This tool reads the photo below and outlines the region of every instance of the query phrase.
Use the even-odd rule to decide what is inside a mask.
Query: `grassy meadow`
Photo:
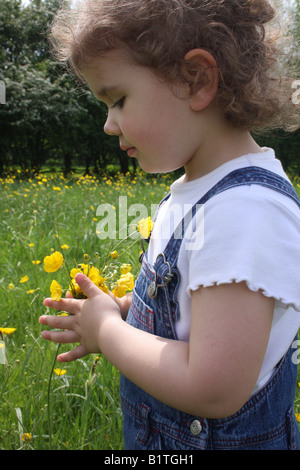
[[[158,202],[168,192],[169,184],[165,178],[149,179],[141,173],[137,177],[118,175],[98,180],[94,177],[73,175],[66,180],[61,174],[45,174],[30,178],[23,177],[22,173],[16,173],[0,180],[1,217],[0,226],[0,299],[0,328],[12,328],[16,331],[4,330],[0,351],[0,449],[122,449],[122,422],[119,404],[119,373],[102,357],[90,356],[64,366],[55,362],[58,347],[40,338],[42,327],[38,322],[38,317],[47,310],[43,305],[43,298],[50,296],[49,286],[53,278],[62,284],[67,284],[62,272],[48,273],[43,270],[43,259],[55,251],[61,252],[71,268],[84,261],[83,255],[88,254],[95,266],[99,266],[120,240],[99,240],[97,226],[100,219],[96,214],[98,206],[106,202],[116,209],[118,230],[118,208],[120,196],[127,196],[128,209],[137,202],[147,207]],[[139,267],[138,258],[141,244],[130,238],[116,249],[121,256],[113,262],[132,263],[132,273],[136,275]],[[132,213],[128,223],[140,215]],[[61,352],[70,346],[61,345]]]
[[[122,420],[119,402],[119,373],[101,356],[92,355],[64,365],[56,363],[56,358],[58,346],[41,339],[41,326],[38,322],[39,316],[47,311],[42,300],[50,295],[49,287],[53,278],[66,285],[63,272],[48,273],[43,270],[43,259],[55,251],[61,252],[71,268],[84,261],[86,253],[93,264],[99,267],[120,240],[100,240],[97,211],[98,206],[105,203],[116,209],[118,231],[120,218],[119,209],[119,196],[126,197],[128,209],[138,203],[150,209],[151,204],[157,204],[168,191],[170,183],[169,177],[151,178],[140,172],[135,176],[117,174],[113,177],[99,178],[74,174],[66,179],[59,173],[45,173],[30,177],[19,170],[0,180],[1,217],[0,222],[0,332],[0,450],[28,449],[43,450],[71,450],[88,449],[117,450],[123,448],[122,431]],[[132,263],[132,272],[136,277],[139,267],[138,258],[141,245],[130,238],[116,248],[120,255],[114,263]],[[138,217],[137,205],[133,212],[128,211],[127,224]],[[300,414],[300,393],[297,392],[295,408]],[[295,187],[300,189],[299,180],[295,181]],[[62,345],[60,351],[70,347]]]

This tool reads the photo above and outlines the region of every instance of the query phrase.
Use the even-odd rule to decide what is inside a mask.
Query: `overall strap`
[[[152,220],[154,223],[156,219],[159,211],[162,205],[170,198],[171,194],[171,192],[169,192],[159,203],[156,210],[154,215],[152,219]],[[150,240],[150,236],[148,240],[148,241]]]
[[[271,171],[255,166],[251,166],[232,171],[212,187],[189,211],[178,225],[171,237],[164,251],[165,256],[172,267],[176,264],[185,229],[186,229],[200,207],[200,206],[204,204],[212,197],[226,190],[239,186],[256,184],[276,191],[292,199],[298,206],[300,209],[300,201],[296,192],[292,185],[284,178]],[[162,262],[161,257],[157,261],[160,265]]]
[[[152,222],[155,222],[158,213],[160,208],[164,203],[164,202],[168,200],[171,195],[170,191],[160,202],[158,205],[158,206],[152,219]],[[141,241],[143,252],[141,258],[140,256],[140,261],[141,261],[145,252],[144,242],[148,244],[149,244],[151,236],[151,232],[149,236],[147,239],[141,239]]]

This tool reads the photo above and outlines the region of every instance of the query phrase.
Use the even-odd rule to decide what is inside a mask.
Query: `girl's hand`
[[[76,277],[76,281],[88,299],[75,299],[69,296],[59,301],[55,301],[50,298],[44,300],[45,306],[69,313],[69,316],[59,316],[43,315],[38,319],[41,324],[52,328],[64,330],[65,331],[52,331],[46,330],[42,332],[42,338],[58,343],[81,343],[71,351],[59,355],[57,360],[61,362],[67,362],[72,361],[91,353],[101,353],[101,348],[99,338],[100,329],[105,319],[114,315],[121,319],[121,312],[116,302],[108,295],[103,292],[87,277],[83,274],[79,273]]]

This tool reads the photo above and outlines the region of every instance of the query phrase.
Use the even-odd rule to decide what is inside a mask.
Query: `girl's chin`
[[[160,165],[155,165],[155,164],[151,158],[152,157],[148,157],[146,160],[141,154],[136,154],[135,157],[136,158],[141,169],[147,173],[152,174],[165,174],[170,173],[180,168],[181,167],[175,167],[167,165],[162,166]]]

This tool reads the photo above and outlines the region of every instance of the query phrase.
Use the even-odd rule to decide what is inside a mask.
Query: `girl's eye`
[[[113,108],[117,107],[122,108],[124,104],[125,98],[126,97],[123,97],[115,103],[114,104],[112,107]]]

